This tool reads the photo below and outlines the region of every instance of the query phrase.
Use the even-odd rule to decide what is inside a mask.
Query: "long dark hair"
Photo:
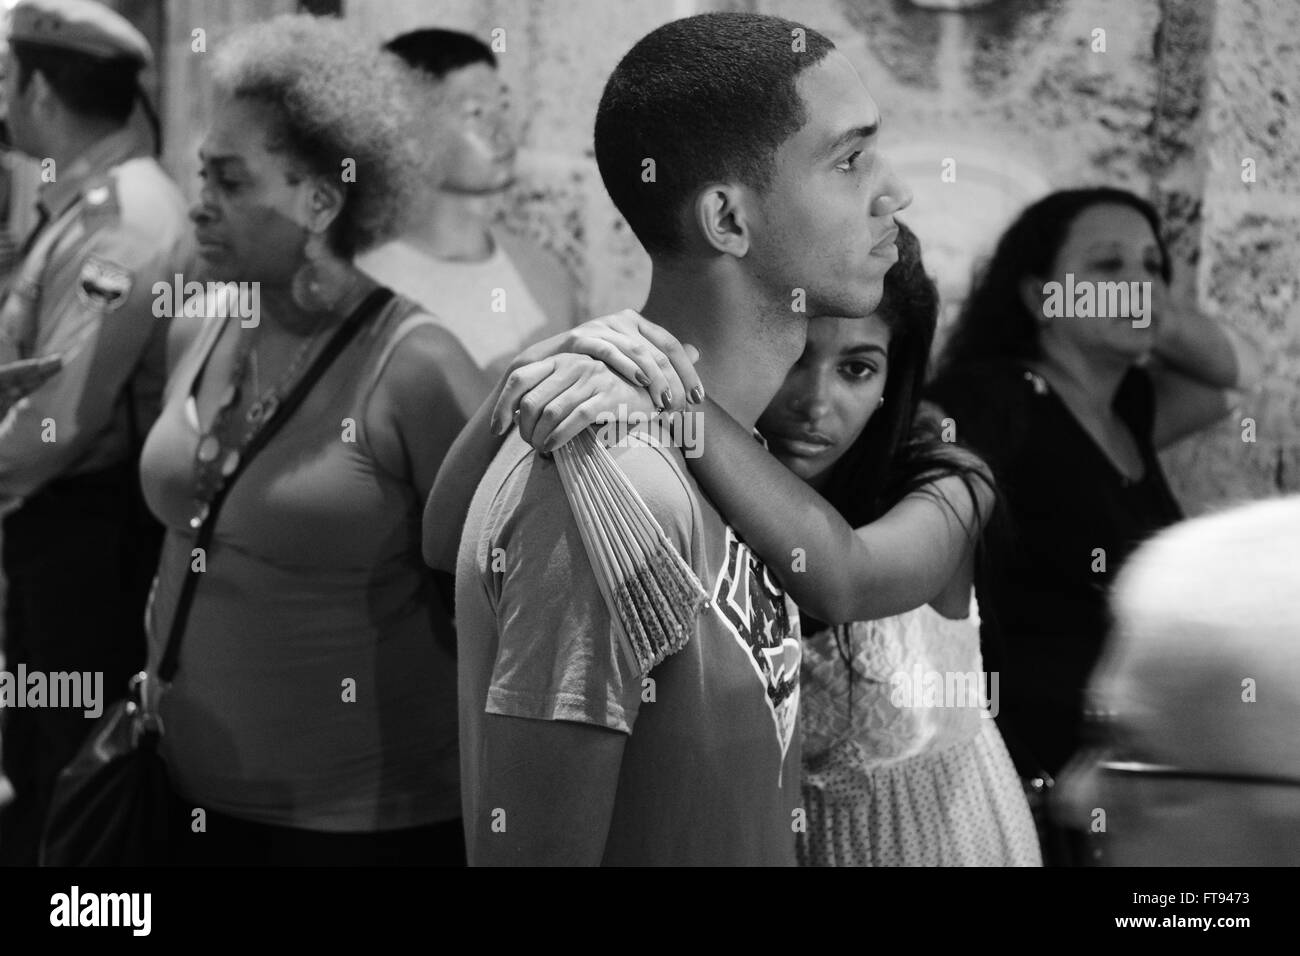
[[[900,221],[898,238],[899,260],[885,275],[883,300],[877,311],[890,331],[883,403],[868,421],[862,432],[832,469],[822,494],[854,528],[877,520],[905,496],[921,490],[951,509],[954,505],[929,487],[938,479],[954,474],[963,481],[975,507],[975,521],[967,529],[978,544],[981,526],[989,516],[981,514],[976,481],[997,493],[981,460],[970,451],[942,439],[939,424],[930,417],[918,414],[938,319],[939,297],[935,282],[926,274],[917,236]],[[805,633],[814,633],[826,625],[805,615]]]
[[[1047,277],[1072,223],[1086,209],[1099,204],[1118,204],[1134,209],[1148,221],[1156,238],[1160,254],[1162,278],[1168,283],[1171,272],[1170,256],[1162,236],[1158,213],[1149,202],[1126,190],[1107,186],[1056,191],[1026,208],[1001,237],[991,257],[979,272],[937,363],[939,378],[956,369],[1040,357],[1039,325],[1020,295],[1020,284],[1025,277]]]

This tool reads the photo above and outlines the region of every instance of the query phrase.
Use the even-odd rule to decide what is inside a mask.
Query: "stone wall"
[[[1300,489],[1300,128],[1294,114],[1300,102],[1300,5],[1290,0],[1219,0],[1200,103],[1204,121],[1196,145],[1201,188],[1198,199],[1197,288],[1203,302],[1216,314],[1259,337],[1266,347],[1268,363],[1263,386],[1244,403],[1241,414],[1205,436],[1187,441],[1166,458],[1178,492],[1196,505]],[[1242,443],[1242,417],[1255,419],[1259,440],[1253,444]],[[1243,182],[1245,160],[1255,162],[1255,182]]]

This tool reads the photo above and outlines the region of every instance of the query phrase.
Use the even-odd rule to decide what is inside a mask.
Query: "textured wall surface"
[[[1199,105],[1203,118],[1195,149],[1200,179],[1197,289],[1212,313],[1257,335],[1266,346],[1267,366],[1263,387],[1245,399],[1240,414],[1208,434],[1185,442],[1167,457],[1176,490],[1189,502],[1207,503],[1300,488],[1300,181],[1300,132],[1294,115],[1300,98],[1300,5],[1290,0],[1219,0]],[[1242,442],[1242,418],[1254,418],[1259,438],[1254,444]],[[1255,161],[1255,183],[1243,182],[1244,160]]]

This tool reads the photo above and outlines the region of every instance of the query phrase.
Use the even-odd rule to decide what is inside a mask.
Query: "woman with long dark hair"
[[[1005,233],[967,299],[941,357],[930,397],[941,406],[958,441],[974,449],[990,464],[1007,502],[1007,533],[981,566],[978,585],[987,662],[1001,673],[1001,727],[1022,775],[1050,780],[1079,746],[1084,712],[1083,689],[1110,626],[1106,606],[1110,581],[1142,539],[1183,517],[1155,452],[1222,417],[1230,408],[1228,389],[1249,385],[1259,359],[1247,342],[1193,309],[1172,310],[1167,304],[1171,263],[1153,206],[1123,189],[1092,188],[1056,192],[1027,208]],[[1127,308],[1107,308],[1119,288],[1129,289]],[[1062,303],[1060,291],[1077,295]]]
[[[937,314],[937,290],[923,271],[917,239],[900,223],[898,264],[886,275],[883,305],[870,317],[813,319],[804,353],[758,423],[771,455],[716,404],[706,405],[703,454],[686,462],[712,501],[803,609],[805,640],[801,686],[805,768],[801,859],[808,864],[907,865],[1038,865],[1040,858],[1031,817],[1009,756],[985,707],[977,611],[972,595],[974,552],[997,497],[987,471],[975,455],[942,440],[933,423],[917,416]],[[544,343],[517,360],[512,380],[499,391],[498,410],[513,410],[530,394],[520,429],[537,447],[554,448],[603,411],[645,400],[616,375],[576,411],[562,394],[563,377],[550,357],[560,350],[602,355],[629,380],[657,365],[627,343],[640,334],[656,345],[661,330],[638,325],[634,316],[591,322],[564,338]],[[466,431],[452,450],[426,514],[453,515],[464,505],[452,485],[476,481],[472,449],[485,439]],[[445,551],[426,536],[426,557]]]
[[[808,827],[798,843],[804,865],[1038,865],[1040,859],[1032,822],[1009,756],[985,705],[996,702],[980,661],[978,608],[972,596],[973,557],[997,496],[982,461],[943,439],[934,420],[917,415],[938,313],[938,290],[925,274],[916,238],[903,226],[898,239],[900,260],[887,275],[882,306],[867,319],[818,319],[810,323],[806,349],[758,425],[775,457],[824,496],[849,525],[876,566],[857,579],[863,595],[828,625],[804,615],[804,659],[801,684],[804,749],[803,795]],[[890,578],[900,590],[891,608],[878,605],[890,597]],[[818,587],[811,566],[804,588]],[[727,494],[701,478],[711,494]]]

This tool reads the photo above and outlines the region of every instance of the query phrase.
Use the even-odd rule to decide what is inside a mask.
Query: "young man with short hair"
[[[555,467],[512,433],[478,487],[462,537],[457,576],[462,788],[470,863],[793,865],[800,781],[798,722],[800,644],[797,610],[689,476],[680,449],[630,441],[609,451],[710,596],[685,647],[643,676],[627,666]],[[802,351],[809,317],[867,315],[880,300],[884,274],[896,258],[894,216],[911,198],[875,149],[879,112],[852,66],[822,35],[788,20],[724,12],[673,21],[647,35],[624,57],[606,86],[596,119],[596,155],[607,190],[653,259],[652,287],[641,313],[702,351],[696,367],[717,403],[750,429]]]
[[[424,189],[404,235],[358,257],[359,266],[393,289],[421,303],[461,340],[480,369],[494,379],[523,348],[569,327],[575,319],[575,290],[572,277],[554,254],[491,223],[502,194],[515,182],[516,143],[511,129],[507,88],[498,73],[495,53],[477,38],[457,31],[426,29],[400,35],[385,46],[415,71],[431,121],[418,131],[437,178]]]

